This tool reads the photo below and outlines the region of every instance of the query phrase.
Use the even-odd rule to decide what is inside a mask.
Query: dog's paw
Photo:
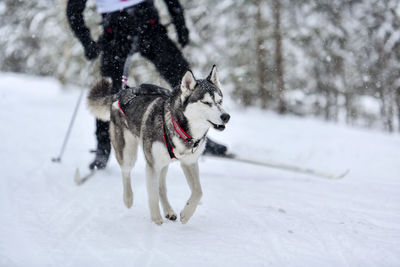
[[[170,213],[167,213],[165,217],[170,220],[175,221],[177,219],[177,215],[173,212],[168,212]]]
[[[185,210],[181,212],[180,215],[180,220],[182,224],[186,224],[188,222],[192,215],[186,213]]]
[[[187,204],[181,212],[180,215],[180,219],[183,224],[186,224],[193,215],[196,209],[196,206],[192,205],[191,206],[188,202]]]
[[[155,224],[160,225],[162,225],[163,221],[164,220],[160,217],[162,216],[156,218],[152,218],[152,220]]]
[[[182,224],[186,224],[188,222],[189,218],[187,218],[182,212],[180,215],[180,220]]]
[[[127,208],[131,208],[131,207],[133,204],[133,195],[131,191],[130,193],[124,194],[123,200],[125,205]]]

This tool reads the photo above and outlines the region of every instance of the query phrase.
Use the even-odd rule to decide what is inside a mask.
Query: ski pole
[[[75,108],[70,121],[64,140],[58,157],[56,157],[52,158],[52,161],[55,162],[61,162],[62,157],[67,143],[69,139],[70,133],[72,129],[77,113],[79,109],[80,104],[83,96],[84,95],[85,87],[82,87],[80,94],[76,103]],[[85,81],[88,78],[93,66],[93,62],[95,61],[91,61],[88,67],[87,66],[87,71],[85,77]]]

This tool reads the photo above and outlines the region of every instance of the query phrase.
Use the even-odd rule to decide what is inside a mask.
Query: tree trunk
[[[328,86],[324,89],[325,91],[325,97],[326,101],[325,112],[325,120],[327,121],[331,120],[332,114],[331,116],[332,102],[332,95],[330,91],[332,89]]]
[[[278,110],[279,114],[283,114],[287,112],[287,106],[284,97],[285,86],[284,81],[283,57],[282,52],[282,37],[280,25],[281,23],[281,5],[280,0],[273,0],[273,4],[274,28],[275,50],[276,79],[278,98],[279,103]]]
[[[346,117],[346,123],[350,125],[352,122],[353,114],[352,103],[352,93],[351,93],[348,91],[344,93],[345,99]]]
[[[387,100],[388,104],[387,117],[386,122],[387,128],[389,132],[393,132],[394,129],[393,124],[394,108],[393,109],[394,102],[392,96],[394,96],[390,93],[389,92],[388,102]]]
[[[354,110],[353,109],[353,105],[352,100],[353,102],[354,98],[352,91],[352,87],[350,90],[345,74],[346,75],[344,71],[343,70],[341,74],[343,83],[345,90],[344,94],[345,100],[346,119],[346,123],[350,125],[352,122],[355,114],[353,114]]]
[[[397,88],[395,92],[395,101],[397,109],[397,113],[398,125],[398,130],[400,133],[400,88]]]
[[[339,112],[339,104],[338,102],[339,94],[338,90],[335,90],[334,93],[334,103],[333,120],[336,122],[338,122]]]
[[[261,104],[262,108],[266,108],[268,104],[270,93],[267,88],[266,79],[266,59],[265,50],[263,46],[264,42],[263,33],[264,29],[264,25],[261,13],[261,0],[256,0],[257,13],[256,16],[256,51],[257,73],[257,77],[258,95],[260,96]]]
[[[384,130],[388,130],[387,125],[387,107],[384,90],[383,91],[383,86],[379,87],[381,88],[378,88],[379,97],[381,101],[381,106],[380,110],[381,116],[383,123]]]

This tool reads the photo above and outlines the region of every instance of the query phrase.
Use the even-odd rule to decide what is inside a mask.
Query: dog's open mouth
[[[219,125],[215,124],[210,121],[209,122],[213,127],[213,128],[217,130],[222,131],[225,129],[225,125]]]

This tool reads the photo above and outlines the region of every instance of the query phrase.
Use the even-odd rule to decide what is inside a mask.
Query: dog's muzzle
[[[209,121],[211,125],[212,125],[214,129],[221,131],[223,131],[225,128],[225,124],[227,124],[230,119],[230,115],[226,113],[223,113],[220,117],[223,123],[224,124],[216,124],[210,121]]]

